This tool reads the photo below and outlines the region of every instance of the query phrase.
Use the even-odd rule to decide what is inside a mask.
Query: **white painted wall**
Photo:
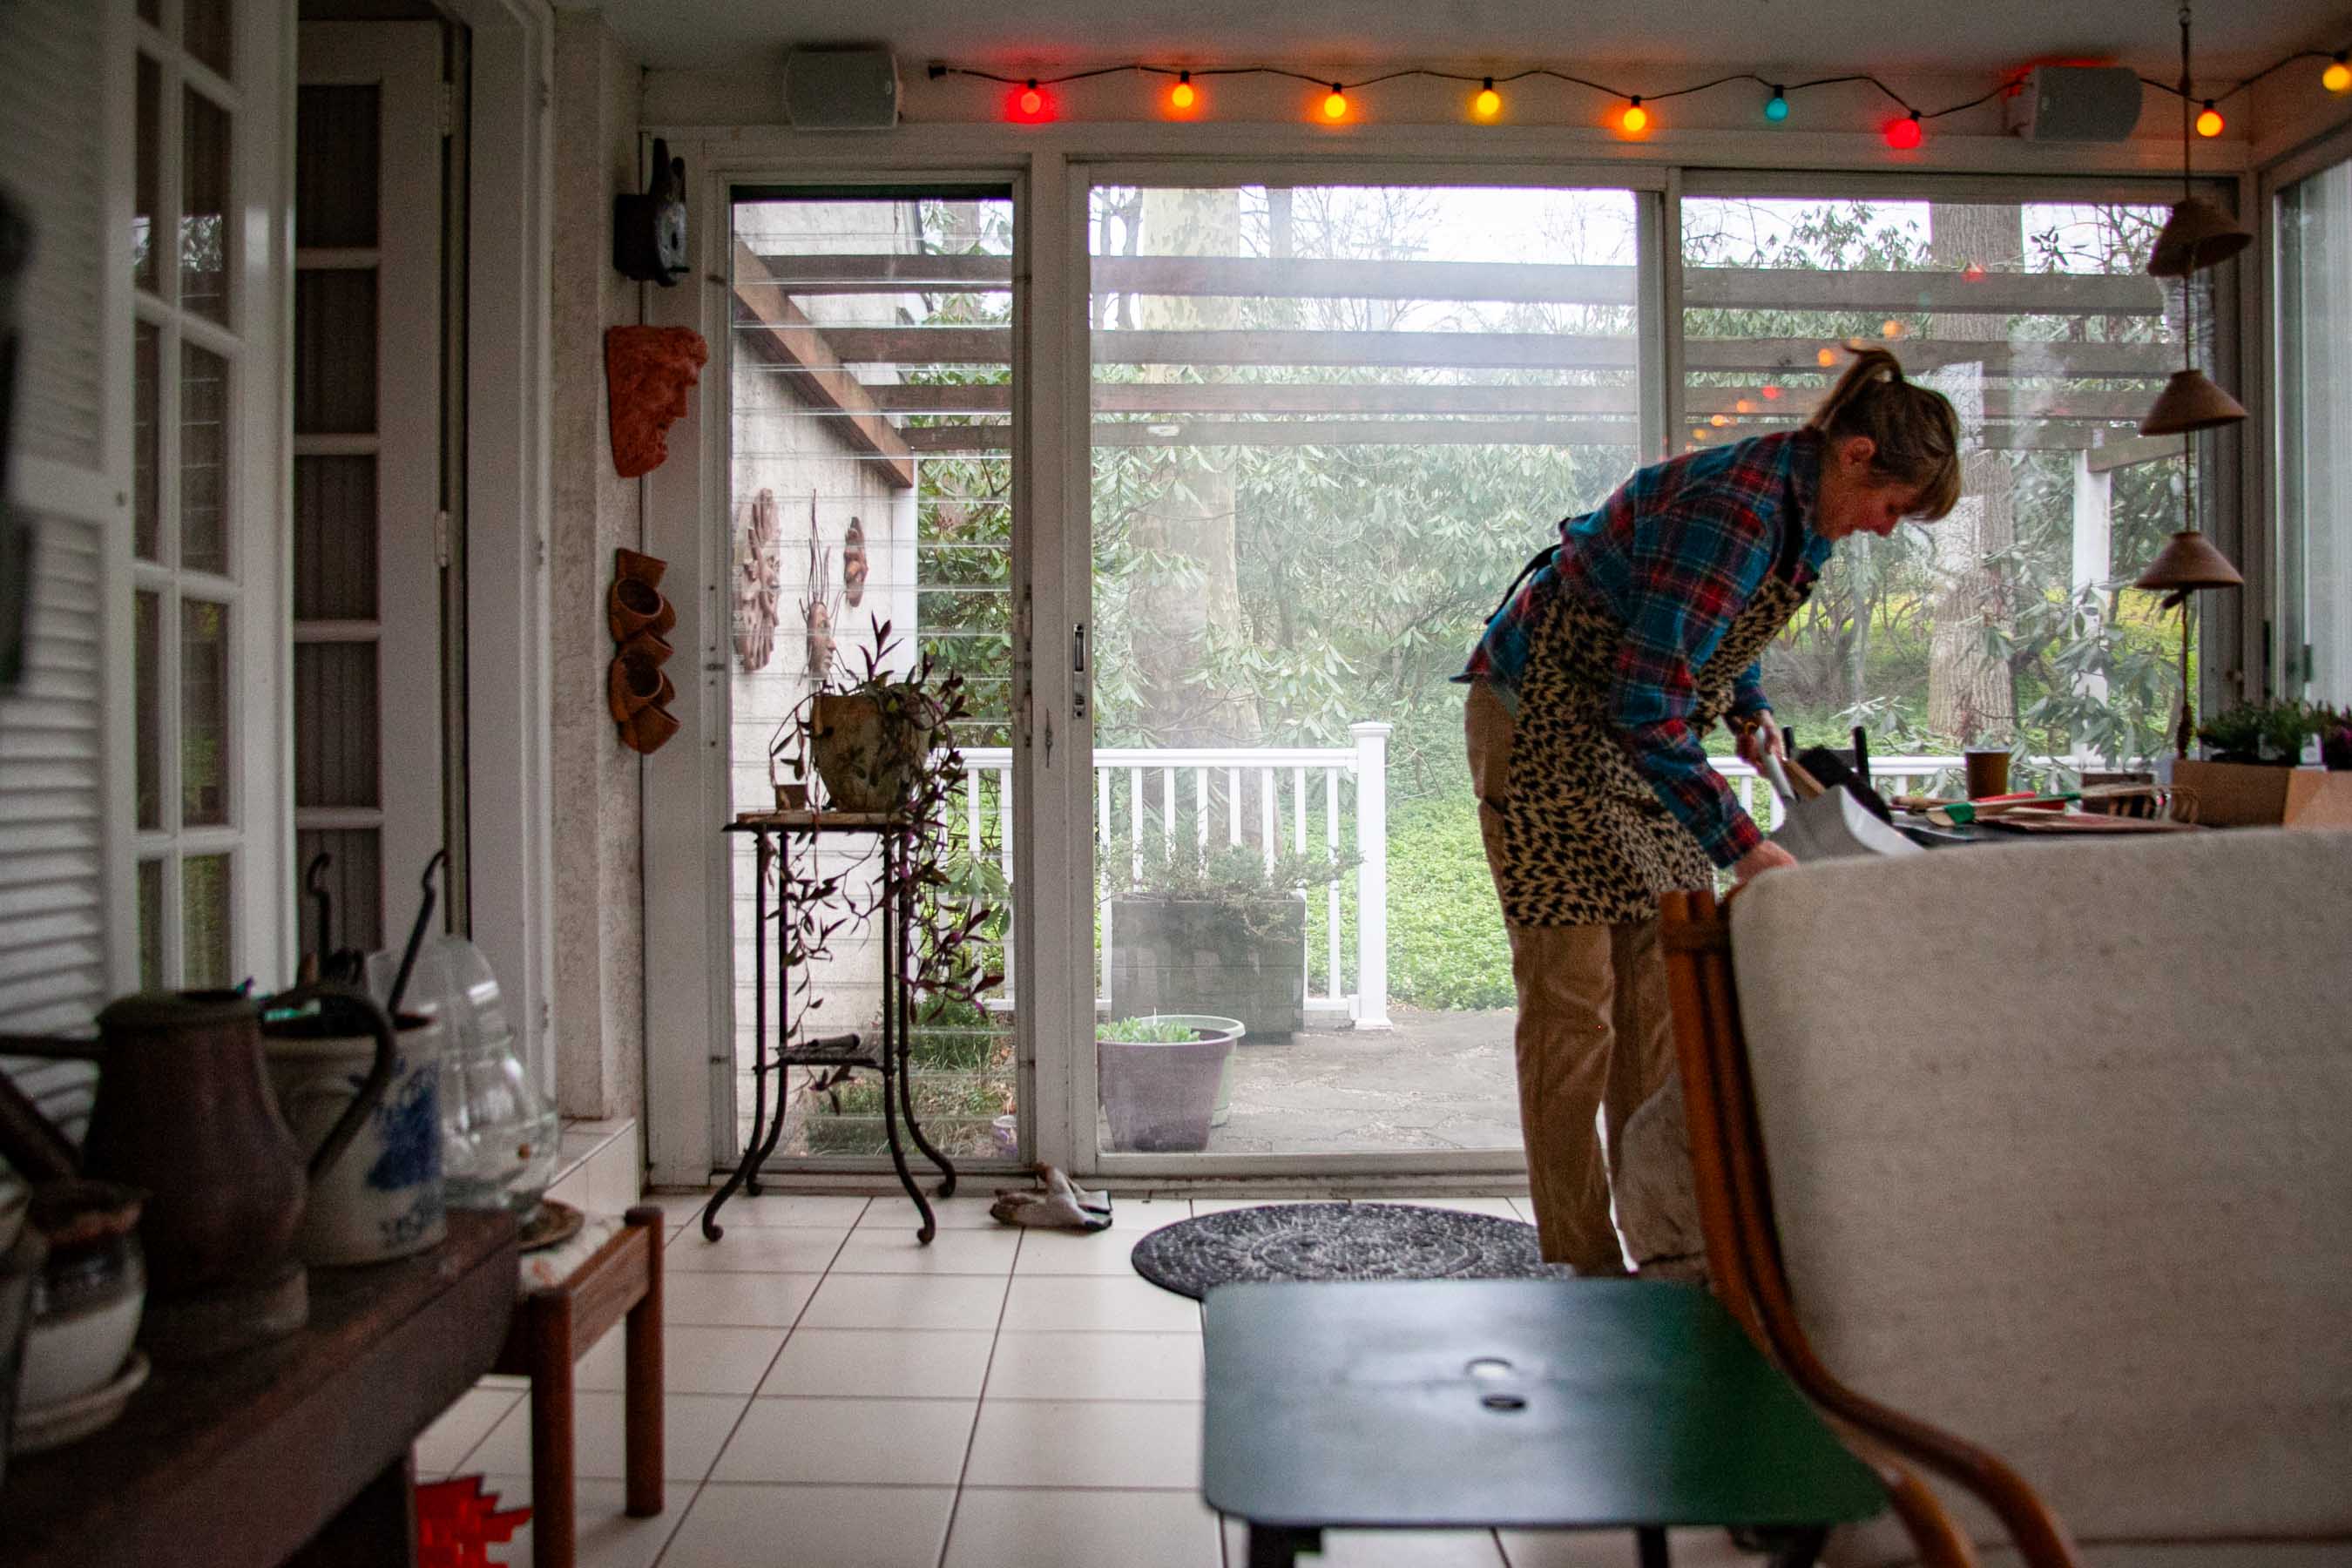
[[[553,875],[554,1049],[558,1099],[565,1114],[594,1118],[636,1114],[643,1102],[644,982],[639,757],[621,743],[606,706],[607,669],[614,651],[604,612],[615,547],[641,545],[637,483],[616,477],[611,458],[603,343],[605,328],[639,321],[639,289],[610,266],[612,196],[640,188],[636,64],[595,13],[559,11],[554,36],[554,179],[558,214],[553,247],[553,510],[550,533]],[[672,664],[691,667],[691,649],[683,649]]]

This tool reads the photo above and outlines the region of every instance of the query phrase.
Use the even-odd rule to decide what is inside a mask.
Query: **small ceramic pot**
[[[832,806],[844,811],[889,813],[903,808],[929,745],[933,724],[908,707],[887,711],[880,699],[869,693],[819,693],[813,701],[810,725],[811,751]]]
[[[440,1094],[444,1030],[440,1021],[404,1014],[398,1021],[398,1054],[391,1084],[341,1158],[312,1184],[296,1247],[303,1261],[314,1265],[366,1264],[412,1254],[440,1243],[446,1233]],[[373,1040],[367,1037],[303,1037],[271,1032],[264,1038],[270,1079],[281,1112],[306,1155],[317,1148],[366,1079],[373,1058]]]
[[[32,1322],[26,1336],[17,1394],[19,1410],[36,1412],[73,1400],[112,1381],[128,1359],[142,1317],[148,1280],[136,1227],[146,1194],[115,1183],[69,1179],[44,1184],[36,1194],[31,1219],[47,1241],[47,1260],[32,1291]]]

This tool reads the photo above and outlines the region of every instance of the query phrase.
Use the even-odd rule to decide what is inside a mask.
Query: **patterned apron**
[[[1518,695],[1502,816],[1503,845],[1498,881],[1505,916],[1513,924],[1534,926],[1613,924],[1653,919],[1663,892],[1712,887],[1716,868],[1641,773],[1607,720],[1605,703],[1623,626],[1612,615],[1564,584],[1538,614]],[[1794,561],[1784,554],[1694,674],[1697,701],[1689,723],[1702,736],[1729,712],[1738,678],[1787,625],[1811,592],[1793,582]]]

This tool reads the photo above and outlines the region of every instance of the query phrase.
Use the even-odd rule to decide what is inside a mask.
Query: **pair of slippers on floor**
[[[1099,1231],[1111,1226],[1111,1200],[1108,1193],[1077,1188],[1059,1168],[1043,1163],[1032,1168],[1040,1184],[1039,1190],[999,1189],[989,1212],[999,1223],[1024,1226]]]

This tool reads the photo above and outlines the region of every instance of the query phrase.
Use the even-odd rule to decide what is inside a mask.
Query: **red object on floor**
[[[530,1507],[499,1511],[499,1494],[483,1492],[484,1477],[478,1475],[419,1485],[415,1489],[419,1568],[491,1568],[486,1547],[506,1542],[532,1517]]]

